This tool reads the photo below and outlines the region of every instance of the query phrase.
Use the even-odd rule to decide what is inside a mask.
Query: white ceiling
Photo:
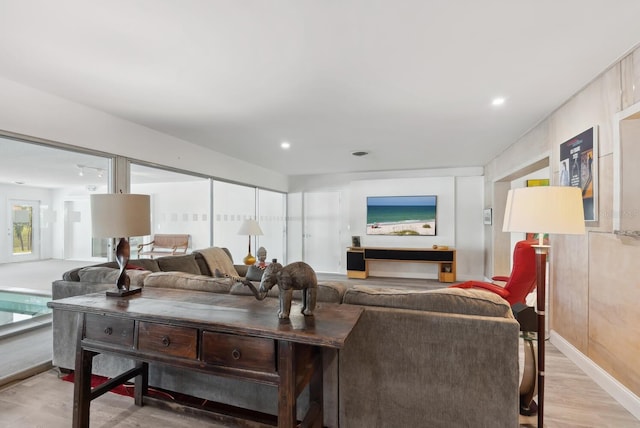
[[[0,76],[49,92],[206,147],[289,175],[484,165],[639,42],[640,0],[271,0],[112,0],[99,2],[82,0],[0,0]],[[490,105],[497,95],[507,99],[501,108]],[[355,150],[369,151],[370,155],[359,159],[349,154]],[[285,154],[278,146],[284,139],[292,144]]]

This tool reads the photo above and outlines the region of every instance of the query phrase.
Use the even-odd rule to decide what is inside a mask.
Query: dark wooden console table
[[[273,385],[278,388],[278,405],[277,426],[283,428],[304,427],[321,427],[323,419],[322,347],[341,348],[362,313],[362,308],[356,306],[318,303],[314,317],[305,317],[299,313],[299,304],[293,303],[290,320],[278,320],[278,299],[255,300],[251,297],[179,290],[145,289],[141,294],[120,298],[106,297],[104,292],[67,298],[48,302],[51,309],[79,312],[78,341],[76,356],[73,418],[73,428],[88,427],[90,402],[115,387],[135,377],[134,403],[142,406],[148,387],[148,364],[158,363]],[[110,353],[131,358],[138,363],[135,368],[92,389],[90,383],[93,357],[100,353]],[[299,426],[296,417],[296,397],[309,384],[309,410]],[[245,418],[258,412],[248,411],[228,418]]]
[[[455,249],[397,248],[364,247],[349,247],[347,251],[347,277],[352,278],[367,279],[369,270],[368,261],[411,262],[438,263],[438,278],[440,282],[456,282],[456,253]]]

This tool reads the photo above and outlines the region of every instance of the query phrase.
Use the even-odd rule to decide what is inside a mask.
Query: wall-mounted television
[[[367,224],[366,231],[367,235],[415,236],[436,236],[436,230],[437,196],[432,195],[428,196],[373,196],[367,197]]]

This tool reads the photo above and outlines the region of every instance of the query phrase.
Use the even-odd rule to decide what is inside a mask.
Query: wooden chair
[[[141,244],[138,245],[138,259],[142,256],[149,256],[151,259],[155,256],[171,256],[183,254],[185,255],[189,245],[190,235],[188,234],[156,234],[149,243]],[[146,246],[149,249],[142,251]]]

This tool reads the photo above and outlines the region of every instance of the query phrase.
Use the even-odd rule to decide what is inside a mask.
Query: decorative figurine
[[[262,269],[266,268],[266,263],[265,261],[267,256],[267,252],[265,248],[264,247],[260,247],[257,252],[258,262],[258,266]]]
[[[260,285],[259,290],[248,280],[243,281],[243,284],[249,287],[257,300],[263,300],[271,288],[277,284],[279,288],[279,296],[280,308],[277,316],[282,319],[288,319],[290,313],[293,291],[296,290],[302,290],[302,313],[306,316],[312,316],[316,305],[317,291],[317,277],[313,269],[307,264],[303,262],[295,262],[283,267],[280,263],[274,262],[269,265],[265,270]]]

